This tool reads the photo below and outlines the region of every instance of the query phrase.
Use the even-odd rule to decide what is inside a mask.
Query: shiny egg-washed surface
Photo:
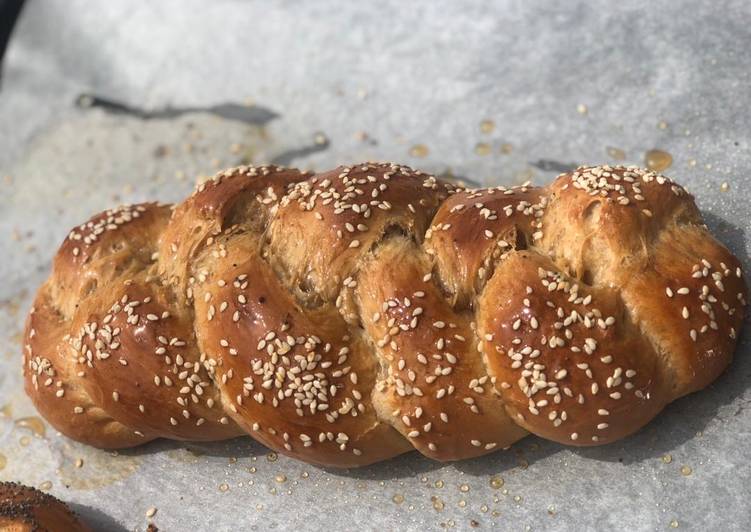
[[[571,445],[602,445],[637,431],[673,399],[709,385],[730,363],[747,300],[739,261],[708,232],[690,194],[665,176],[635,167],[611,166],[585,167],[560,175],[551,185],[465,190],[408,167],[389,163],[363,163],[315,175],[278,167],[242,167],[222,172],[177,206],[143,204],[106,211],[72,230],[55,257],[52,274],[39,292],[28,319],[24,344],[26,388],[40,412],[60,431],[79,441],[106,448],[132,447],[156,438],[202,441],[225,439],[245,432],[272,449],[311,463],[342,467],[370,464],[413,449],[440,461],[472,458],[510,445],[528,433]]]

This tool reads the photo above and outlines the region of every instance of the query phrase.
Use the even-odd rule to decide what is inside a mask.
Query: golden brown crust
[[[660,359],[632,322],[616,290],[586,286],[559,271],[549,259],[526,251],[512,253],[499,268],[482,295],[478,325],[483,335],[483,352],[510,414],[516,422],[537,435],[567,444],[586,445],[607,443],[627,435],[641,427],[662,409],[668,398]]]
[[[434,258],[438,271],[439,277],[453,297],[453,301],[460,306],[467,306],[492,275],[496,263],[503,259],[510,250],[533,244],[542,234],[539,229],[547,201],[547,189],[525,185],[515,187],[498,187],[487,189],[460,191],[448,198],[439,209],[426,236],[426,251]]]
[[[90,528],[81,522],[65,503],[36,489],[12,482],[0,482],[0,529],[15,532],[90,532]]]
[[[570,445],[606,444],[640,429],[671,400],[707,385],[728,366],[743,318],[746,290],[738,262],[707,230],[690,195],[665,177],[633,167],[582,167],[545,187],[524,186],[466,191],[404,166],[368,163],[315,175],[277,167],[239,168],[223,172],[175,208],[150,204],[107,211],[73,231],[58,253],[51,278],[40,290],[27,323],[25,358],[26,389],[41,412],[55,427],[73,438],[102,447],[129,447],[157,437],[192,440],[214,440],[247,433],[277,451],[317,464],[347,467],[368,464],[414,449],[437,460],[457,460],[506,447],[529,432]]]
[[[390,426],[381,422],[367,400],[375,381],[377,364],[360,338],[352,336],[346,324],[333,304],[311,310],[301,308],[264,261],[257,260],[257,245],[250,236],[237,236],[226,254],[217,258],[210,278],[196,288],[196,324],[201,350],[216,362],[215,381],[221,392],[227,413],[252,436],[268,446],[311,462],[345,467],[378,461],[408,450]]]
[[[444,461],[473,457],[508,446],[527,434],[508,417],[481,358],[476,353],[477,342],[470,313],[457,313],[443,295],[430,274],[431,268],[426,256],[420,253],[416,244],[402,237],[397,237],[380,247],[360,275],[357,290],[366,334],[375,342],[376,353],[385,369],[385,375],[377,384],[373,397],[376,410],[405,436],[418,451],[431,458]]]

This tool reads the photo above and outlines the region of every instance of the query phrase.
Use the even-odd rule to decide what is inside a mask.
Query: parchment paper
[[[28,1],[6,55],[0,107],[0,406],[7,405],[0,420],[0,478],[40,486],[67,500],[101,530],[146,530],[148,508],[158,509],[151,520],[162,530],[411,530],[491,528],[506,530],[749,530],[751,354],[745,333],[730,371],[707,390],[676,402],[637,435],[605,447],[577,451],[530,436],[506,452],[453,464],[438,464],[413,454],[360,470],[328,471],[274,455],[248,438],[213,444],[158,442],[114,455],[71,442],[47,425],[42,438],[17,420],[36,414],[20,388],[20,331],[34,291],[48,273],[50,260],[69,228],[106,207],[153,198],[174,202],[187,194],[198,177],[241,162],[279,162],[320,169],[367,159],[396,160],[441,174],[463,176],[478,184],[545,183],[562,170],[579,163],[625,162],[643,165],[646,151],[657,148],[673,155],[673,164],[666,172],[694,192],[711,228],[748,266],[751,70],[751,8],[746,1],[527,2],[417,1],[341,2],[164,0],[157,2]]]

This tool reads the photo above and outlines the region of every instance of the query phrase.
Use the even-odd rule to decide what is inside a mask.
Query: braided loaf
[[[529,432],[563,443],[583,446],[608,443],[632,433],[652,419],[669,401],[709,385],[729,364],[743,316],[747,291],[737,259],[710,235],[690,195],[666,177],[634,167],[584,167],[558,177],[550,186],[465,190],[404,166],[368,163],[315,175],[276,167],[242,167],[222,172],[178,206],[145,204],[106,211],[71,232],[56,255],[51,278],[41,287],[28,320],[24,348],[26,388],[41,413],[58,429],[74,439],[105,448],[130,447],[159,437],[183,440],[215,440],[247,433],[273,450],[313,463],[344,467],[368,464],[414,449],[435,460],[458,460],[505,448]]]

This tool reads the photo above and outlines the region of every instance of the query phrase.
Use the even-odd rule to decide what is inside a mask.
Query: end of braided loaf
[[[367,163],[315,175],[275,166],[226,170],[175,207],[146,204],[104,212],[72,231],[60,248],[49,280],[41,287],[27,322],[24,361],[26,388],[39,410],[57,429],[75,439],[106,448],[129,447],[154,439],[215,440],[247,433],[270,448],[311,463],[347,467],[372,463],[414,449],[436,460],[458,460],[505,448],[529,432],[573,446],[605,444],[638,430],[672,400],[710,384],[729,364],[744,314],[746,289],[738,260],[709,234],[689,193],[663,176],[633,167],[584,167],[560,176],[549,186],[464,190],[402,165]]]

